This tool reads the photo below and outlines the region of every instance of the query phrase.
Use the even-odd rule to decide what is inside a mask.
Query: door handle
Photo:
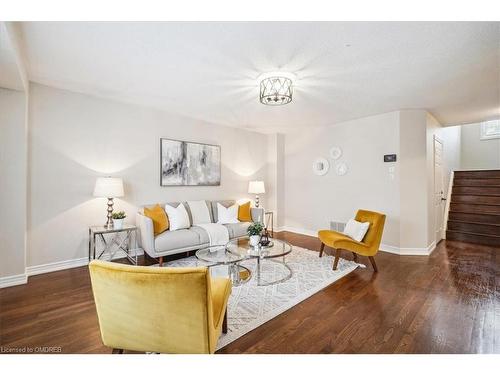
[[[443,201],[446,201],[448,199],[441,197],[442,202]]]

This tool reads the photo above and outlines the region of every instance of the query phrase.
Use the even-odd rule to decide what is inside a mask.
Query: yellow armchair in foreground
[[[174,353],[213,353],[222,330],[227,331],[226,307],[231,290],[231,283],[229,279],[217,278],[212,279],[207,267],[180,268],[140,267],[95,260],[89,264],[92,287],[96,305],[103,345],[113,348],[113,352],[122,353],[124,349],[145,352]]]
[[[332,230],[319,230],[318,235],[321,242],[320,257],[322,257],[325,245],[336,250],[333,268],[336,271],[341,250],[347,250],[352,252],[356,261],[357,259],[357,254],[368,257],[373,267],[375,272],[378,272],[374,257],[379,249],[385,222],[386,215],[380,213],[364,210],[358,210],[355,220],[361,222],[370,222],[369,228],[362,242],[358,242],[343,234]]]

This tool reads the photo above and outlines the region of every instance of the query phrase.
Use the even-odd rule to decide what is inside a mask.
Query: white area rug
[[[284,282],[268,286],[258,286],[255,273],[256,263],[255,259],[244,261],[240,263],[252,271],[252,279],[247,283],[237,287],[233,287],[228,306],[228,334],[222,334],[217,345],[217,349],[221,348],[275,317],[356,269],[360,264],[340,258],[337,270],[332,271],[333,257],[325,255],[320,259],[317,252],[294,246],[292,253],[286,256],[286,262],[293,272],[292,277]],[[280,279],[284,274],[284,267],[278,263],[265,260],[261,264],[261,277],[263,281]],[[166,263],[165,266],[174,267],[185,267],[207,265],[194,257],[190,257]],[[227,266],[213,267],[212,274],[226,273]],[[281,257],[276,259],[281,261]]]

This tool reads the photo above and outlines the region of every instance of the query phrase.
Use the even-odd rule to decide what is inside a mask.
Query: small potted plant
[[[263,224],[258,222],[250,225],[247,230],[250,240],[250,245],[254,247],[258,246],[258,245],[260,241],[261,235],[263,228]]]
[[[124,211],[120,211],[112,214],[113,224],[114,229],[122,229],[123,227],[124,220],[126,217],[126,215]]]

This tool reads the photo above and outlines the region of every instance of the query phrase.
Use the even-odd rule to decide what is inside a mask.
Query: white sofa
[[[188,229],[184,229],[172,231],[168,230],[154,237],[152,220],[143,214],[144,207],[152,207],[155,205],[147,205],[142,207],[136,215],[136,224],[139,229],[139,242],[145,253],[151,257],[160,259],[161,264],[164,256],[196,250],[208,246],[209,242],[208,234],[201,227],[192,226]],[[247,236],[247,227],[252,223],[246,222],[242,222],[234,224],[225,224],[229,234],[230,239]],[[217,223],[217,202],[226,207],[228,207],[236,203],[232,200],[226,200],[222,201],[206,201],[208,207],[212,222]],[[264,210],[261,208],[251,208],[252,221],[257,222],[263,222],[264,218]],[[172,202],[159,205],[163,206],[167,204],[177,207],[180,204],[184,204],[188,213],[191,224],[193,223],[189,206],[186,202]]]

